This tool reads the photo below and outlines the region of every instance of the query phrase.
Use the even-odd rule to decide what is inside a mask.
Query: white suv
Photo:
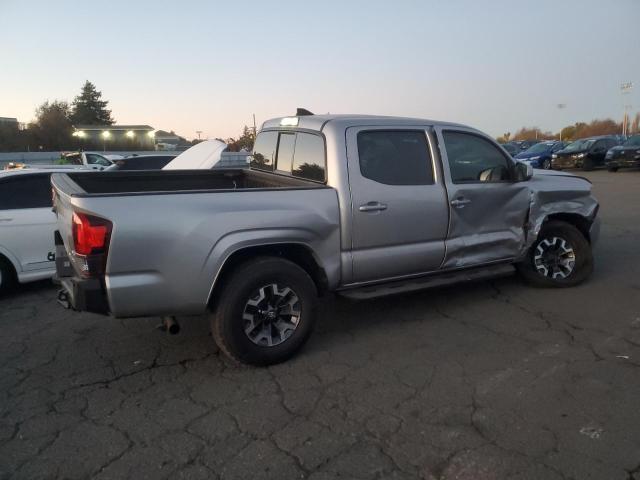
[[[16,281],[23,283],[49,278],[55,274],[55,253],[54,236],[56,217],[52,210],[50,177],[51,173],[68,171],[68,168],[55,168],[45,169],[35,168],[31,169],[0,171],[0,294]]]

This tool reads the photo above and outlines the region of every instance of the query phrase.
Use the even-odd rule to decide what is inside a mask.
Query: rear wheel
[[[617,172],[619,168],[620,167],[616,167],[611,166],[607,167],[607,171],[612,172]]]
[[[0,255],[0,296],[8,291],[15,285],[16,281],[16,276],[13,267],[9,261],[4,257]]]
[[[565,222],[557,221],[550,221],[542,229],[536,241],[530,249],[523,261],[517,265],[518,271],[526,281],[536,286],[547,287],[571,287],[579,284],[589,277],[593,270],[593,258],[590,244],[581,232],[574,226]]]
[[[316,321],[317,291],[314,283],[305,270],[294,263],[284,259],[272,257],[260,257],[241,265],[227,278],[211,315],[212,334],[221,351],[236,361],[256,365],[269,365],[285,361],[294,355],[304,344],[312,333]]]

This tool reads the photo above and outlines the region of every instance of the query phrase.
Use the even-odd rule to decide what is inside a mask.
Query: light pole
[[[201,138],[201,134],[204,132],[200,131],[196,131],[196,133],[198,136],[198,140],[202,139]]]
[[[627,110],[631,110],[631,105],[626,104],[624,100],[624,95],[630,94],[633,87],[633,82],[623,82],[620,86],[621,93],[623,100],[623,108],[624,110],[623,117],[622,134],[623,136],[627,134],[627,129],[628,117]]]
[[[106,130],[102,132],[103,144],[103,151],[106,152],[106,142],[110,137],[111,135],[109,131]]]
[[[562,109],[566,108],[566,104],[562,103],[558,103],[556,107],[560,110],[564,110]],[[561,143],[562,139],[562,132],[563,128],[561,124],[561,126],[559,136],[559,140]]]

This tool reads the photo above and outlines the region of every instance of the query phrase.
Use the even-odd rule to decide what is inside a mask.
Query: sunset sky
[[[454,0],[450,1],[240,1],[60,1],[0,0],[0,116],[18,117],[23,123],[32,119],[35,107],[47,99],[73,99],[87,78],[103,92],[118,123],[148,124],[158,129],[173,130],[191,139],[202,129],[204,138],[236,136],[255,114],[258,121],[293,113],[298,105],[318,113],[368,113],[423,117],[467,123],[495,135],[527,125],[554,131],[569,123],[607,117],[621,121],[624,103],[633,105],[632,112],[640,111],[639,0],[493,1]],[[634,81],[634,91],[622,98],[620,83]],[[559,111],[557,103],[567,104]]]

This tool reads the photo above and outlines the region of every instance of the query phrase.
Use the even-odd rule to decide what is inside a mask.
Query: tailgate
[[[53,210],[57,218],[57,229],[54,234],[56,249],[56,279],[62,287],[58,294],[58,301],[66,308],[71,308],[75,310],[104,314],[109,313],[109,307],[105,290],[103,275],[91,275],[91,267],[95,260],[92,255],[80,255],[75,252],[73,226],[74,212],[83,210],[72,204],[72,192],[77,191],[78,188],[66,174],[53,174],[52,178],[53,198]]]

